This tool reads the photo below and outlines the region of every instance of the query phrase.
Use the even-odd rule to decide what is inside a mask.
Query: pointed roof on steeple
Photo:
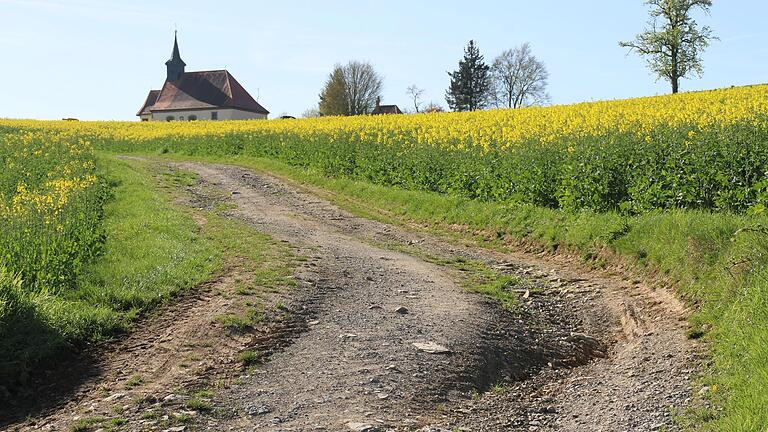
[[[179,64],[186,67],[186,63],[181,59],[177,39],[177,33],[175,30],[174,35],[174,45],[171,58],[164,64],[168,65],[175,64]]]

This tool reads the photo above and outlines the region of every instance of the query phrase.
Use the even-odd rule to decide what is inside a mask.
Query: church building
[[[176,36],[175,35],[172,56],[166,63],[167,75],[165,82],[160,90],[151,90],[143,105],[137,114],[142,121],[174,121],[266,119],[269,112],[255,100],[251,96],[227,70],[185,72],[185,64],[180,55]]]

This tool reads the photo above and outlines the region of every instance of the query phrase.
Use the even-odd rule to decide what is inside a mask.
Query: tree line
[[[549,75],[546,65],[533,54],[530,44],[526,43],[503,52],[490,63],[486,62],[474,40],[470,40],[456,70],[448,72],[450,84],[445,93],[445,99],[450,109],[456,111],[471,111],[489,108],[514,108],[545,104],[551,99],[547,90]],[[649,21],[646,29],[632,40],[619,42],[619,46],[627,48],[645,58],[649,69],[659,78],[669,82],[673,93],[678,93],[680,79],[703,74],[702,54],[712,41],[717,39],[708,26],[700,27],[692,16],[697,9],[709,14],[713,0],[646,0],[649,10]],[[357,115],[372,113],[380,103],[383,80],[370,63],[353,61],[343,65],[336,65],[326,80],[320,94],[318,108],[305,112],[304,116]],[[428,112],[443,111],[441,106],[433,102],[423,104],[424,90],[412,84],[405,91],[415,112]]]
[[[446,100],[451,110],[468,111],[490,107],[501,108],[515,108],[544,103],[550,99],[547,90],[549,74],[544,64],[533,55],[530,45],[526,43],[503,52],[490,65],[486,64],[474,41],[470,41],[456,71],[450,72],[451,84],[446,93]],[[318,110],[305,112],[305,116],[358,115],[372,113],[380,102],[384,81],[369,62],[352,61],[344,65],[336,65],[327,78],[319,96]],[[405,90],[416,113],[442,111],[442,107],[435,103],[424,104],[422,100],[424,90],[413,84]]]
[[[491,107],[516,108],[545,103],[550,99],[547,90],[549,74],[545,65],[534,56],[528,43],[523,44],[516,48],[504,51],[490,64],[486,64],[475,42],[470,40],[457,70],[449,73],[450,85],[446,93],[446,100],[450,108],[455,111],[471,111]]]

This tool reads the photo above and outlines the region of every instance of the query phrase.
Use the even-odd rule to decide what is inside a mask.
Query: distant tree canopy
[[[374,110],[377,102],[380,98],[383,85],[383,80],[369,63],[353,61],[343,65],[336,65],[330,74],[320,94],[319,111],[322,116],[343,115],[353,115],[368,114]]]
[[[484,108],[489,104],[492,89],[491,82],[490,67],[485,63],[484,59],[474,41],[470,40],[463,57],[459,62],[458,70],[448,73],[451,78],[450,86],[446,93],[446,100],[450,108],[455,111],[472,111]]]
[[[319,109],[320,115],[326,116],[343,115],[349,115],[350,111],[344,76],[344,71],[342,65],[337,65],[330,74],[321,92],[320,96]]]
[[[493,78],[496,101],[497,106],[509,108],[514,108],[545,103],[549,100],[547,89],[549,74],[544,64],[533,55],[529,44],[525,43],[516,48],[505,51],[496,58],[491,69]]]
[[[715,39],[710,28],[706,26],[700,28],[692,16],[693,10],[698,9],[708,13],[712,5],[712,0],[647,0],[646,4],[650,5],[650,19],[647,29],[632,41],[620,42],[620,46],[636,51],[647,60],[648,66],[658,77],[670,81],[673,93],[678,93],[680,79],[692,75],[701,76],[703,72],[701,54],[709,45],[710,41]]]

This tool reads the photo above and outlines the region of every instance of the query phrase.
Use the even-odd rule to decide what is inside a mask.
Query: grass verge
[[[205,157],[197,160],[231,163],[285,177],[315,189],[322,196],[358,215],[390,223],[418,226],[463,241],[474,241],[488,247],[526,246],[551,251],[563,249],[580,254],[586,263],[597,266],[631,263],[632,272],[673,282],[680,296],[696,309],[690,320],[690,336],[704,339],[711,347],[711,371],[700,380],[700,386],[708,388],[705,402],[682,417],[682,421],[697,430],[738,431],[764,431],[768,423],[768,340],[768,218],[758,215],[754,216],[684,210],[648,213],[637,216],[628,216],[615,213],[567,212],[526,205],[480,202],[460,197],[386,187],[358,181],[328,178],[317,172],[304,170],[271,160],[239,157]],[[165,155],[172,158],[195,159],[187,156]]]
[[[100,175],[109,181],[113,197],[105,206],[104,231],[107,236],[102,253],[97,260],[85,266],[72,289],[51,292],[22,290],[18,280],[0,274],[0,282],[15,292],[17,314],[8,321],[1,341],[0,368],[5,396],[26,393],[30,373],[36,368],[49,369],[66,354],[88,342],[105,340],[128,329],[133,319],[173,295],[206,280],[219,265],[221,255],[211,242],[200,235],[199,228],[189,215],[169,203],[168,197],[155,187],[151,178],[137,163],[107,158],[99,158]]]

